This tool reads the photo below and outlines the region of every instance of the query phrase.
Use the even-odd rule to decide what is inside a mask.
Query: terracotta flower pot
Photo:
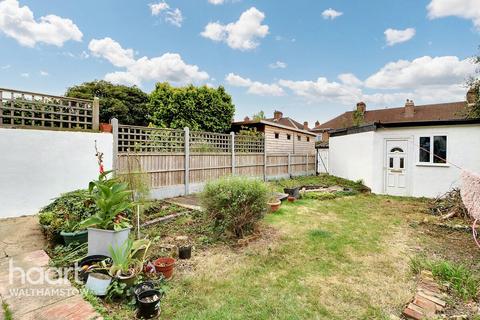
[[[154,265],[157,272],[158,273],[162,273],[165,279],[168,279],[172,277],[174,268],[175,260],[174,258],[168,257],[161,257],[154,261]]]
[[[281,205],[281,201],[279,200],[276,202],[269,202],[268,205],[270,206],[270,210],[271,212],[275,212],[279,209]]]
[[[100,123],[99,128],[100,131],[102,132],[111,133],[113,130],[112,125],[108,123]]]
[[[288,199],[289,202],[293,202],[297,199],[293,196],[289,196]]]

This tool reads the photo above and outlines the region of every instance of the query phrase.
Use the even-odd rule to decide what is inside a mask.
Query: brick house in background
[[[466,113],[466,101],[462,101],[449,103],[432,104],[415,106],[413,100],[408,100],[403,107],[372,110],[367,110],[367,105],[363,102],[357,103],[355,111],[348,111],[322,124],[317,121],[314,128],[310,131],[318,135],[317,141],[322,142],[321,145],[326,146],[328,142],[331,131],[348,128],[359,127],[376,123],[387,123],[433,121],[465,119]]]
[[[254,120],[247,117],[242,121],[232,123],[232,131],[237,132],[243,129],[254,129],[265,134],[266,144],[266,150],[268,153],[291,154],[315,154],[315,142],[316,134],[309,129],[308,122],[300,123],[288,117],[284,117],[282,112],[275,110],[273,118]]]

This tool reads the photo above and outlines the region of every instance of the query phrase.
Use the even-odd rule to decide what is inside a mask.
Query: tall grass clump
[[[267,186],[263,181],[239,177],[228,177],[207,183],[201,197],[202,204],[211,219],[216,231],[228,237],[242,238],[247,235],[253,232],[258,221],[262,219],[267,211],[267,203],[269,191]]]

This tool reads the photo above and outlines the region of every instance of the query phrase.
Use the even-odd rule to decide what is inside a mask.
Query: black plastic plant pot
[[[295,187],[297,188],[284,188],[284,192],[290,196],[295,197],[297,200],[300,196],[300,187]]]
[[[182,259],[190,259],[191,257],[192,246],[190,245],[188,246],[183,246],[179,247],[179,258]]]
[[[141,319],[151,319],[159,315],[160,309],[160,301],[163,295],[157,290],[149,290],[142,292],[138,295],[138,310],[137,317]]]
[[[101,255],[91,255],[93,256],[88,256],[83,259],[78,263],[79,271],[79,279],[85,282],[87,280],[89,272],[88,267],[98,263],[102,261],[106,260],[107,264],[111,264],[111,258],[107,256]]]
[[[134,287],[134,292],[137,299],[137,301],[140,294],[146,291],[150,291],[155,289],[155,285],[151,281],[148,281],[140,283]]]

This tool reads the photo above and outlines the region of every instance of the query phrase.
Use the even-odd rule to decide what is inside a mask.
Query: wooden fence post
[[[185,126],[184,131],[184,146],[185,166],[184,164],[185,170],[184,182],[185,186],[185,195],[189,195],[189,175],[190,171],[189,167],[190,153],[190,145],[189,128]]]
[[[99,129],[99,110],[100,108],[99,99],[98,97],[94,97],[92,109],[92,130],[94,131],[98,131]]]
[[[112,129],[113,141],[112,162],[112,168],[114,171],[114,175],[116,175],[116,170],[118,170],[118,136],[119,128],[118,119],[112,117],[111,121]]]
[[[235,150],[235,133],[233,132],[230,133],[231,137],[231,152],[232,170],[232,175],[233,177],[236,173],[236,167]]]

